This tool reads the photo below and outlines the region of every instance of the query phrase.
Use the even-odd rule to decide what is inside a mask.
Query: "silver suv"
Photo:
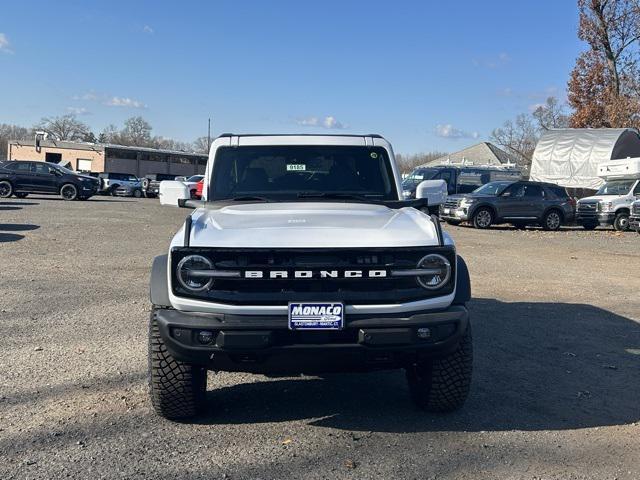
[[[123,187],[128,191],[135,191],[136,189],[141,191],[141,182],[139,178],[132,174],[107,172],[98,174],[101,181],[101,187],[100,194],[109,194],[115,196],[119,187]]]

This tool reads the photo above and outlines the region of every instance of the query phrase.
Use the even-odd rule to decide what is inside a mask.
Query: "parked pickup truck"
[[[284,374],[361,371],[395,368],[405,368],[410,394],[419,407],[431,411],[451,411],[461,407],[468,395],[472,371],[472,336],[469,316],[470,282],[467,267],[457,252],[452,238],[441,230],[439,221],[425,212],[429,199],[403,200],[399,173],[391,145],[381,136],[224,135],[214,140],[206,170],[202,201],[190,200],[190,190],[181,182],[161,182],[160,203],[194,208],[171,242],[168,253],[155,258],[151,274],[151,312],[149,334],[150,395],[155,412],[167,418],[176,419],[193,416],[203,409],[208,370]]]
[[[598,176],[605,180],[604,185],[592,196],[580,199],[577,204],[577,213],[576,220],[584,229],[592,230],[599,226],[613,226],[616,231],[625,231],[629,229],[629,218],[631,211],[631,205],[636,199],[640,199],[640,158],[630,158],[621,160],[613,160],[598,165]]]

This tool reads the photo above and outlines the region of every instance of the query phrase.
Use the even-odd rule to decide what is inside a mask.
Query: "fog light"
[[[209,331],[206,331],[202,330],[204,331],[199,331],[198,336],[198,341],[202,344],[210,344],[212,341],[214,336],[213,332]]]
[[[429,328],[423,327],[425,328],[418,328],[417,330],[417,334],[418,338],[423,339],[427,339],[431,337],[431,331]]]

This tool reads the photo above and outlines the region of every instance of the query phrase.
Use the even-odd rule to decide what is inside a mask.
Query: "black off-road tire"
[[[142,190],[138,189],[135,189],[133,192],[133,197],[136,198],[142,198],[143,196]]]
[[[616,231],[625,231],[629,230],[629,214],[625,212],[622,212],[617,214],[614,220],[613,226]]]
[[[28,193],[24,192],[17,192],[19,193],[14,193],[15,197],[21,199],[23,199],[27,197],[28,195]]]
[[[551,209],[543,216],[541,224],[544,230],[549,231],[557,231],[562,224],[563,220],[563,215],[559,210],[555,209]]]
[[[149,328],[149,364],[148,362],[150,394],[152,405],[156,413],[168,419],[175,420],[187,419],[195,416],[202,412],[205,403],[207,371],[203,368],[181,362],[173,358],[167,350],[158,328],[155,308],[151,313]]]
[[[519,230],[525,230],[528,225],[527,223],[515,222],[517,223],[512,223],[513,227]]]
[[[78,199],[79,196],[78,192],[78,188],[74,185],[70,183],[66,183],[60,187],[60,194],[64,201],[72,201]]]
[[[0,198],[10,198],[14,191],[13,186],[8,180],[2,180],[4,181],[0,181]]]
[[[469,325],[456,350],[445,357],[434,360],[430,362],[419,363],[408,368],[406,372],[407,379],[412,399],[419,408],[432,412],[452,412],[462,407],[469,394],[472,376],[473,355],[471,325]]]
[[[583,229],[590,231],[596,229],[598,225],[597,223],[585,223],[583,224],[582,225]]]
[[[475,228],[482,229],[486,229],[490,227],[493,223],[495,219],[493,211],[491,209],[484,207],[480,207],[474,214],[472,219],[472,223]]]

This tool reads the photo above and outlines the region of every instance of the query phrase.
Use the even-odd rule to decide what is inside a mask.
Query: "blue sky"
[[[438,150],[453,151],[488,138],[490,130],[552,95],[565,99],[567,79],[577,55],[584,47],[576,37],[577,11],[575,0],[495,1],[292,1],[64,1],[4,2],[0,9],[0,123],[34,124],[42,117],[74,112],[97,132],[110,123],[120,125],[129,116],[142,115],[153,124],[154,134],[190,141],[206,133],[207,117],[212,116],[214,133],[230,132],[381,133],[402,153]]]

